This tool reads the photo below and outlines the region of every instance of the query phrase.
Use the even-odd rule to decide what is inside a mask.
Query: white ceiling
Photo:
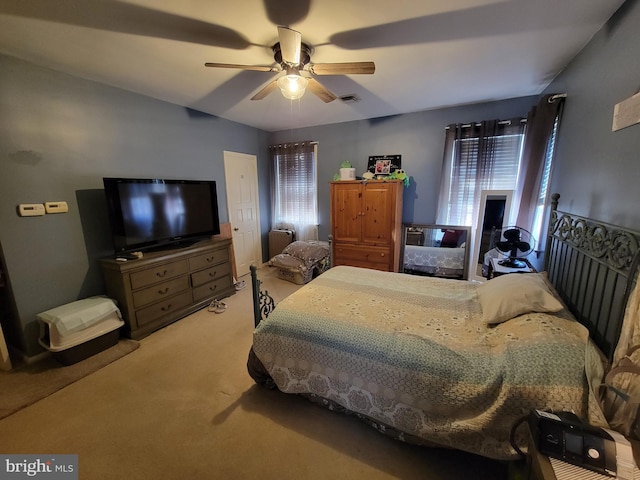
[[[0,0],[0,52],[20,59],[270,131],[371,118],[443,107],[539,94],[617,10],[624,0],[325,0],[128,0]],[[356,95],[358,102],[336,101],[326,104],[309,92],[299,101],[287,101],[277,90],[261,101],[250,101],[251,97],[278,74],[230,69],[204,68],[204,62],[268,65],[274,64],[271,48],[277,41],[277,25],[288,26],[302,32],[302,40],[313,48],[311,63],[374,61],[377,68],[374,75],[322,76],[316,78],[338,96]]]

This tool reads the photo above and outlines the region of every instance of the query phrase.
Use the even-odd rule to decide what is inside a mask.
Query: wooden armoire
[[[403,182],[399,180],[375,180],[357,181],[334,181],[330,183],[331,195],[331,214],[332,260],[334,266],[347,265],[395,272],[399,272],[402,230],[402,216]]]

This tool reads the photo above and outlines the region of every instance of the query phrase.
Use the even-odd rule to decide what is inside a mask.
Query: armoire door
[[[331,202],[331,221],[333,226],[332,233],[334,242],[359,243],[361,238],[362,198],[362,182],[344,182],[337,184],[331,184],[332,197]]]
[[[382,245],[386,246],[392,244],[392,238],[394,226],[395,205],[398,185],[393,183],[379,183],[371,182],[364,185],[363,202],[364,214],[362,218],[362,242],[368,244]]]

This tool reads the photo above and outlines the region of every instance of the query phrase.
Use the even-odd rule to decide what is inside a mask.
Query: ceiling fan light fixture
[[[290,74],[281,77],[278,79],[277,84],[280,89],[283,96],[288,99],[295,100],[301,98],[305,93],[308,83],[307,79],[299,75],[294,74]]]

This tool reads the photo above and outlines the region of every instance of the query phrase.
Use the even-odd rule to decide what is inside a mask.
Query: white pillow
[[[499,324],[517,316],[532,312],[553,313],[563,309],[563,305],[552,293],[547,284],[544,273],[513,273],[496,277],[480,285],[477,290],[478,297],[482,308],[483,322],[488,325]]]

